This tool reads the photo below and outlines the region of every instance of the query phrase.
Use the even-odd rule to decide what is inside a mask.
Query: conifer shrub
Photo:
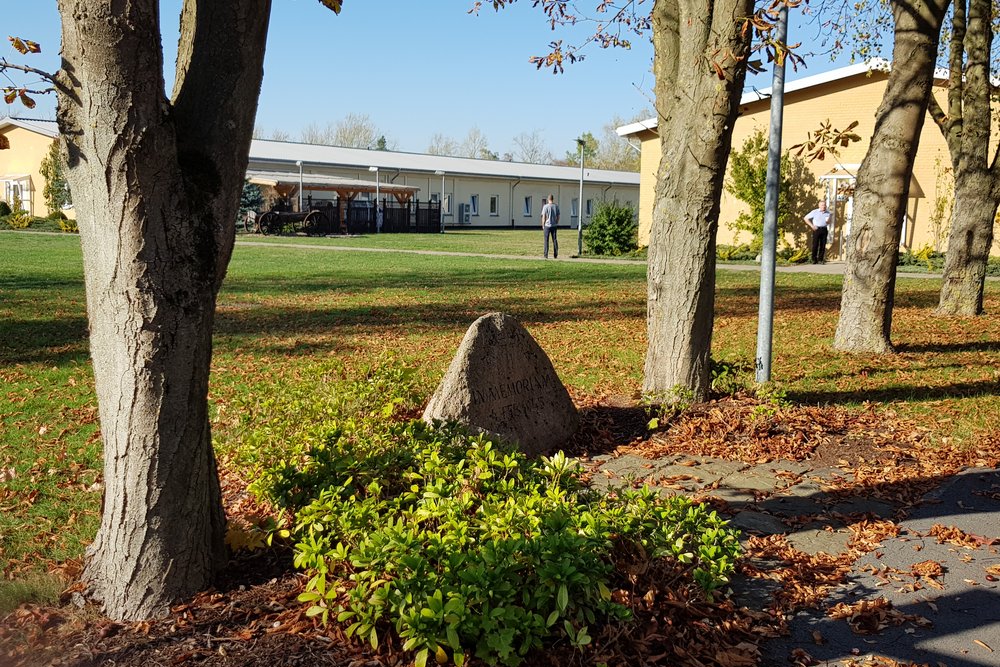
[[[592,221],[584,231],[584,241],[588,252],[597,255],[625,255],[638,249],[638,224],[635,210],[629,206],[622,205],[617,202],[598,202]]]

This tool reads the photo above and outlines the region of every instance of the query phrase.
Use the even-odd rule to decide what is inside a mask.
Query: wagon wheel
[[[279,217],[275,212],[268,212],[259,217],[258,225],[261,235],[267,235],[273,233],[280,233],[281,225]]]
[[[258,224],[259,216],[254,215],[252,219],[249,215],[249,212],[243,216],[243,221],[244,231],[247,233],[253,233],[258,231]]]
[[[318,210],[313,210],[307,214],[302,223],[302,228],[308,236],[319,234],[323,218],[323,213]]]

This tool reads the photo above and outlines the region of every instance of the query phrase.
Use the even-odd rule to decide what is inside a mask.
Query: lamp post
[[[303,164],[301,160],[297,160],[296,164],[299,170],[299,177],[298,200],[298,211],[301,212],[303,207]]]
[[[584,154],[585,140],[579,137],[576,141],[580,150],[580,179],[578,205],[578,256],[582,257],[582,224],[584,212],[583,186],[584,182]]]
[[[441,233],[445,233],[443,204],[444,200],[445,178],[445,170],[436,170],[434,173],[441,176],[441,193],[439,203],[439,208],[441,229]]]
[[[377,221],[380,196],[379,169],[379,167],[375,166],[370,166],[369,169],[370,172],[374,172],[376,181],[376,204],[374,213]],[[380,231],[377,227],[377,232]]]
[[[783,98],[785,86],[784,54],[779,52],[779,57],[774,60],[772,94],[770,105],[770,130],[766,179],[765,206],[763,225],[763,241],[761,255],[757,349],[755,364],[755,379],[758,384],[769,382],[771,377],[777,226],[777,220],[780,186],[781,139],[783,123]],[[776,41],[779,49],[784,49],[787,42],[788,9],[785,4],[780,6]]]

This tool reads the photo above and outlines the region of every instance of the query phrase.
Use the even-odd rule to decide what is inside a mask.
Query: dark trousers
[[[544,239],[544,245],[543,256],[547,258],[549,250],[549,239],[551,235],[551,239],[554,259],[558,257],[557,226],[543,227]]]
[[[825,252],[828,235],[828,227],[817,227],[812,233],[812,237],[811,260],[813,264],[819,263],[825,261]]]

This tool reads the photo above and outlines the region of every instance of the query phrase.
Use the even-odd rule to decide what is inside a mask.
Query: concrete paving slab
[[[789,528],[777,517],[761,512],[750,510],[745,510],[737,513],[730,521],[731,525],[738,528],[742,531],[757,535],[765,535],[784,534],[788,532]]]
[[[719,488],[725,488],[772,493],[787,486],[787,482],[774,475],[762,474],[751,471],[752,472],[738,472],[723,478],[719,483]]]
[[[668,466],[670,464],[664,462],[633,455],[625,455],[605,461],[601,466],[600,473],[609,472],[620,478],[630,478],[640,480],[648,479],[656,474],[657,470]]]
[[[790,545],[799,551],[812,555],[823,553],[836,556],[846,552],[852,535],[849,530],[842,528],[833,528],[811,524],[788,534],[786,539]]]
[[[967,470],[941,484],[900,526],[900,534],[883,542],[877,550],[862,557],[853,567],[850,579],[827,600],[827,609],[841,601],[849,604],[884,597],[900,612],[929,619],[932,627],[923,627],[910,621],[869,636],[854,635],[845,622],[829,618],[823,609],[797,615],[790,624],[791,635],[765,643],[763,664],[786,664],[792,648],[804,648],[822,665],[836,665],[870,656],[884,656],[900,662],[955,667],[1000,667],[1000,581],[990,581],[989,568],[1000,568],[1000,471],[989,469]],[[934,525],[957,528],[967,534],[979,536],[981,545],[975,549],[940,541],[927,534]],[[943,574],[929,579],[912,574],[915,565],[929,561],[941,566]],[[821,646],[813,644],[812,631],[819,632],[828,642]],[[851,655],[851,648],[858,649],[859,655]]]

